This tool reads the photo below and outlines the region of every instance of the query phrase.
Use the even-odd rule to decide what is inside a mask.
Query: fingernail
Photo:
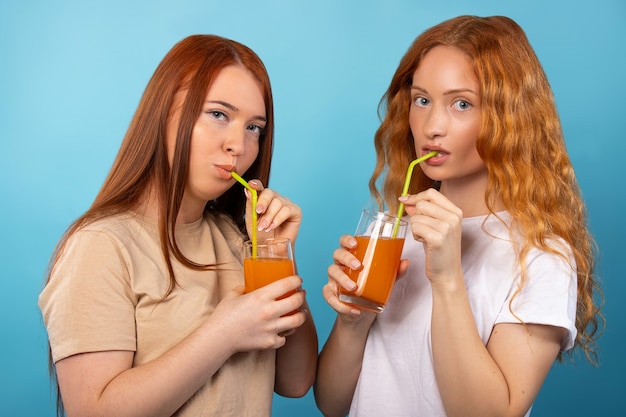
[[[408,200],[408,196],[400,196],[398,199],[398,200],[403,202]]]
[[[356,315],[357,315],[357,316],[361,314],[361,311],[357,309],[351,309],[350,312],[351,314]]]
[[[352,291],[356,290],[357,286],[355,282],[351,281],[350,281],[347,286],[347,289],[351,291]]]
[[[257,203],[256,210],[257,214],[261,214],[264,210],[264,207],[262,205],[258,205]]]
[[[355,259],[350,262],[351,267],[352,267],[351,269],[355,270],[359,268],[360,268],[361,264],[358,260]]]

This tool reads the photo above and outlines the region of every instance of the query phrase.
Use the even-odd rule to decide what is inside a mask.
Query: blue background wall
[[[623,412],[626,366],[621,351],[626,343],[626,315],[619,312],[626,290],[623,256],[625,228],[624,115],[626,48],[626,3],[620,0],[503,2],[494,0],[458,1],[357,1],[319,0],[314,2],[181,0],[177,1],[4,1],[0,2],[0,212],[3,225],[0,240],[2,298],[0,304],[0,414],[8,416],[53,416],[54,405],[47,372],[46,335],[36,303],[50,253],[66,226],[89,206],[108,170],[142,92],[156,65],[175,42],[192,33],[214,33],[241,41],[254,49],[266,63],[273,83],[277,120],[277,140],[271,186],[300,204],[306,217],[298,243],[299,264],[323,345],[335,316],[320,296],[328,265],[339,235],[353,230],[361,207],[370,203],[366,184],[374,162],[372,138],[378,123],[376,107],[399,60],[415,36],[426,28],[458,14],[509,15],[526,29],[554,88],[570,152],[589,210],[591,227],[602,251],[599,269],[605,287],[608,327],[601,341],[601,365],[597,369],[583,362],[554,366],[535,405],[534,416],[603,416]],[[276,398],[274,416],[318,416],[311,393],[299,400]]]

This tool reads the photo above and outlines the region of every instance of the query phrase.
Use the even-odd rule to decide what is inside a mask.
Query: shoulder
[[[158,248],[158,227],[143,217],[129,213],[110,216],[92,222],[76,230],[67,240],[59,259],[72,258],[86,257],[90,259],[98,258],[103,260],[107,259],[109,263],[116,259],[127,261],[134,249],[140,247],[146,248],[154,245]]]
[[[156,233],[158,230],[156,223],[144,217],[130,213],[125,213],[104,217],[87,224],[76,231],[75,235],[82,236],[93,234],[102,234],[120,238],[135,233],[141,229],[145,230],[151,233]]]

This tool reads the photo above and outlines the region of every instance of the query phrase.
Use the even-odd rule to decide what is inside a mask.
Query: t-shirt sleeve
[[[562,343],[561,350],[565,351],[573,347],[577,332],[575,325],[577,298],[577,279],[576,270],[563,258],[554,254],[536,250],[530,254],[526,279],[522,291],[517,294],[512,290],[502,307],[495,323],[516,323],[520,322],[555,326],[564,328],[569,332]]]
[[[78,353],[114,350],[136,351],[136,337],[134,312],[135,300],[131,287],[129,271],[130,263],[126,261],[124,249],[108,234],[102,231],[82,230],[72,236],[52,272],[51,278],[39,297],[39,304],[47,330],[54,362]]]

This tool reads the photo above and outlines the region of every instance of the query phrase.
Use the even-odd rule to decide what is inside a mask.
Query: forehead
[[[206,103],[220,103],[234,110],[237,110],[237,114],[247,118],[266,118],[266,105],[263,86],[253,73],[244,67],[239,65],[232,65],[223,68],[216,76],[210,86],[205,99]]]
[[[218,102],[227,103],[239,109],[246,110],[252,112],[261,117],[265,117],[266,109],[262,84],[251,71],[240,65],[230,65],[220,69],[210,82],[208,90],[204,99],[205,102]],[[175,94],[169,114],[175,114],[179,112],[188,95],[191,94],[188,83],[178,90]]]
[[[254,94],[257,94],[263,97],[263,88],[261,83],[251,71],[240,65],[229,65],[220,70],[213,79],[209,88],[208,93],[218,94],[221,93],[241,93],[247,91]]]
[[[473,66],[472,60],[462,51],[456,47],[445,45],[440,45],[435,47],[426,53],[420,62],[413,75],[413,83],[419,85],[422,83],[464,84],[467,86],[474,86],[478,85],[478,81]]]

